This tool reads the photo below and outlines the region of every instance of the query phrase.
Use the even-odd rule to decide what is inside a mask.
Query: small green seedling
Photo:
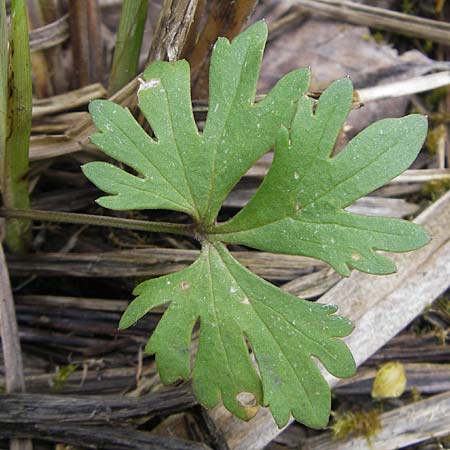
[[[146,134],[128,110],[111,102],[98,100],[91,103],[90,112],[99,131],[91,140],[108,155],[134,170],[139,177],[106,162],[92,162],[83,167],[84,174],[102,190],[110,194],[96,200],[101,206],[116,210],[145,209],[167,209],[187,213],[193,218],[192,233],[202,245],[198,260],[184,270],[144,282],[135,289],[136,298],[122,316],[120,329],[130,327],[154,307],[169,305],[145,350],[155,355],[161,379],[165,384],[192,377],[193,387],[200,403],[211,409],[222,399],[226,408],[241,419],[248,420],[254,410],[239,401],[241,392],[251,393],[259,404],[269,406],[278,426],[285,426],[291,415],[308,426],[319,429],[327,424],[330,411],[330,388],[312,358],[317,358],[330,373],[337,377],[351,377],[355,371],[355,363],[349,350],[341,339],[352,332],[352,323],[335,314],[337,307],[302,300],[279,289],[255,275],[237,261],[227,249],[226,244],[240,244],[265,251],[308,256],[324,260],[343,276],[349,276],[351,268],[374,274],[388,274],[395,271],[395,264],[376,250],[403,252],[422,247],[430,238],[422,228],[404,220],[356,215],[344,210],[350,204],[400,174],[416,157],[426,136],[427,124],[424,117],[417,115],[377,122],[359,134],[335,157],[330,157],[337,137],[352,105],[353,86],[349,78],[336,81],[321,96],[317,103],[307,96],[310,75],[307,69],[299,69],[285,76],[262,101],[255,103],[255,90],[268,31],[265,22],[258,22],[230,42],[221,38],[215,45],[211,61],[209,111],[203,132],[198,131],[192,111],[189,66],[186,61],[152,63],[146,70],[138,94],[140,108],[155,134],[155,140]],[[239,180],[258,159],[273,146],[276,153],[271,168],[254,197],[239,213],[226,223],[216,223],[216,218],[224,200]],[[192,370],[190,364],[191,333],[197,322],[201,325],[198,349]]]

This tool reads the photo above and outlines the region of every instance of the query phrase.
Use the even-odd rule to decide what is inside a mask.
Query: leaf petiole
[[[137,231],[161,232],[194,237],[194,224],[181,224],[162,222],[154,222],[142,220],[129,219],[86,214],[37,210],[25,210],[10,208],[0,208],[0,217],[9,218],[26,219],[53,222],[90,225],[97,226],[104,226],[116,228],[129,229]]]

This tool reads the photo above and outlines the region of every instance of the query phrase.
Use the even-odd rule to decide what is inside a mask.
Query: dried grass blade
[[[295,6],[299,6],[305,11],[330,17],[359,25],[363,25],[402,34],[416,38],[421,38],[444,44],[449,46],[450,40],[450,25],[444,21],[428,19],[383,8],[361,4],[348,0],[283,0],[288,4]]]
[[[74,81],[76,85],[81,87],[101,80],[103,69],[103,60],[101,26],[101,14],[100,9],[96,0],[77,0],[69,3],[69,14],[70,34],[72,46],[73,59],[76,63],[74,69]]]

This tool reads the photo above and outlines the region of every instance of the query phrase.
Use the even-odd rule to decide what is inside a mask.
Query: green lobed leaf
[[[338,339],[349,334],[352,329],[351,322],[335,314],[336,307],[302,300],[277,288],[253,274],[236,261],[221,243],[204,245],[199,259],[191,266],[177,273],[144,282],[133,293],[138,296],[131,304],[121,319],[120,328],[125,328],[133,324],[154,307],[165,304],[169,306],[147,346],[146,351],[155,354],[161,378],[164,383],[171,383],[180,378],[188,378],[190,373],[190,344],[192,331],[196,321],[200,321],[199,346],[192,375],[194,390],[200,402],[207,407],[214,407],[221,398],[228,409],[241,419],[248,419],[248,410],[236,399],[240,392],[252,393],[258,402],[269,406],[278,425],[284,426],[292,413],[296,419],[313,428],[323,428],[328,421],[331,400],[329,387],[310,356],[318,357],[330,373],[338,377],[353,376],[355,364],[348,348]],[[245,337],[249,342],[258,365],[262,383],[250,359]]]
[[[214,49],[211,63],[209,112],[203,133],[199,133],[193,115],[191,102],[189,64],[185,61],[152,63],[144,72],[144,79],[139,90],[139,106],[154,131],[156,140],[149,137],[127,109],[108,101],[96,100],[90,104],[91,115],[100,132],[92,136],[91,140],[108,155],[125,164],[142,176],[133,175],[104,162],[87,163],[83,168],[85,175],[102,190],[113,195],[100,198],[97,203],[105,207],[118,210],[141,209],[170,209],[184,212],[206,225],[213,222],[225,198],[246,171],[274,144],[280,125],[289,126],[295,113],[299,96],[307,91],[309,80],[309,70],[299,69],[283,77],[265,99],[255,105],[254,101],[263,50],[267,37],[267,27],[264,22],[259,22],[234,39],[232,43],[223,38],[219,39]]]
[[[418,115],[380,121],[360,133],[336,156],[330,157],[340,130],[351,108],[353,87],[349,79],[337,80],[322,94],[317,104],[306,96],[310,73],[303,68],[286,75],[263,101],[254,103],[256,85],[268,29],[263,22],[258,22],[232,41],[220,38],[214,49],[211,62],[209,111],[203,132],[198,131],[191,107],[189,65],[185,61],[152,63],[146,70],[138,95],[140,108],[154,132],[154,139],[144,131],[128,110],[107,101],[92,101],[90,111],[99,131],[91,140],[108,155],[131,168],[130,172],[105,162],[90,163],[82,167],[86,176],[108,195],[97,200],[100,205],[113,209],[168,209],[188,213],[194,220],[194,236],[199,238],[203,248],[197,261],[184,270],[142,283],[134,290],[136,297],[121,318],[120,328],[127,328],[158,305],[169,305],[145,350],[155,355],[162,382],[169,383],[192,376],[194,390],[203,406],[213,407],[221,400],[233,414],[247,421],[255,410],[241,402],[241,392],[251,393],[257,403],[269,406],[278,426],[284,426],[291,415],[308,426],[318,428],[326,425],[330,411],[330,390],[313,358],[317,358],[333,376],[348,377],[354,374],[355,364],[351,354],[341,339],[352,331],[351,322],[335,314],[336,307],[305,301],[279,289],[253,274],[234,259],[225,247],[225,243],[234,243],[274,252],[305,255],[324,260],[345,276],[351,268],[381,274],[395,271],[394,262],[376,251],[407,251],[424,245],[429,237],[422,228],[403,220],[355,215],[344,210],[355,200],[384,184],[407,168],[418,154],[426,133],[426,120]],[[215,224],[216,217],[226,196],[255,161],[275,144],[275,157],[269,172],[255,195],[242,211],[226,223]],[[198,349],[191,368],[191,334],[198,324],[200,329]]]
[[[337,156],[330,158],[338,134],[351,108],[353,87],[349,78],[335,81],[321,96],[314,114],[312,100],[305,96],[300,100],[298,111],[293,121],[290,136],[286,129],[280,131],[276,145],[274,161],[259,190],[244,209],[229,221],[210,231],[219,240],[229,243],[237,243],[267,251],[315,257],[328,263],[343,275],[349,275],[351,268],[374,274],[388,274],[396,271],[395,264],[389,259],[375,250],[402,252],[418,248],[428,243],[429,237],[423,228],[406,220],[356,215],[342,209],[402,173],[415,159],[426,137],[427,127],[426,119],[419,115],[412,115],[399,119],[384,119],[370,126],[354,138]]]

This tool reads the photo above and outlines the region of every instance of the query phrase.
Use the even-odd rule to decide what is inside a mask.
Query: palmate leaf
[[[246,207],[227,223],[212,230],[216,238],[228,243],[238,243],[268,251],[311,256],[327,262],[343,275],[349,275],[351,267],[365,272],[377,274],[388,274],[395,271],[395,264],[388,258],[379,254],[375,250],[402,252],[412,250],[425,245],[429,238],[425,230],[419,226],[404,220],[356,215],[342,210],[356,200],[384,184],[408,168],[416,157],[426,136],[427,126],[426,119],[419,115],[412,115],[399,119],[384,119],[370,126],[353,139],[344,150],[334,157],[330,158],[338,134],[351,108],[354,87],[349,79],[335,81],[321,96],[314,114],[312,100],[305,96],[301,100],[289,135],[286,129],[280,131],[276,145],[274,161],[259,190]]]
[[[409,166],[421,147],[426,133],[426,121],[419,116],[385,120],[373,125],[352,140],[344,151],[330,158],[338,134],[351,107],[353,89],[350,80],[338,80],[322,95],[314,111],[312,100],[305,95],[310,73],[302,68],[285,76],[262,102],[254,103],[255,90],[267,31],[266,24],[259,22],[230,42],[220,38],[214,49],[211,63],[209,111],[203,133],[198,132],[193,116],[189,91],[189,66],[185,61],[153,63],[146,69],[139,94],[139,105],[155,134],[155,140],[146,134],[127,109],[106,101],[92,102],[90,109],[99,132],[91,138],[105,153],[134,170],[137,176],[108,163],[98,162],[87,164],[83,169],[88,178],[109,195],[97,200],[101,205],[113,209],[169,209],[188,213],[194,218],[193,235],[201,241],[202,250],[197,261],[184,270],[139,284],[134,293],[136,297],[122,317],[119,328],[127,328],[157,306],[167,304],[168,308],[145,349],[155,355],[162,382],[169,383],[192,376],[194,390],[200,402],[207,407],[213,407],[221,400],[232,413],[243,419],[249,419],[255,410],[242,403],[239,393],[251,393],[258,404],[269,406],[278,426],[285,425],[291,415],[308,426],[318,428],[327,425],[330,409],[330,389],[312,358],[317,358],[330,373],[338,377],[350,377],[356,370],[352,355],[341,339],[351,332],[352,326],[349,321],[335,314],[335,307],[302,300],[277,288],[253,274],[234,259],[226,248],[225,243],[235,243],[275,252],[313,256],[326,261],[345,276],[353,268],[372,273],[390,273],[396,268],[390,260],[375,251],[407,251],[424,245],[429,237],[421,228],[407,221],[354,215],[343,210],[352,202],[396,176]],[[275,144],[275,157],[271,169],[254,197],[244,209],[228,222],[216,225],[216,217],[225,198],[237,182],[258,158]],[[200,328],[198,351],[191,369],[191,334],[199,322]]]
[[[277,288],[253,274],[237,262],[221,243],[204,244],[199,259],[191,266],[177,273],[144,282],[134,292],[138,297],[133,301],[121,320],[120,327],[125,329],[155,307],[169,302],[169,306],[145,350],[155,354],[161,378],[166,384],[190,375],[190,343],[192,330],[196,321],[200,320],[199,346],[193,373],[193,387],[200,401],[207,407],[214,407],[221,397],[229,410],[242,419],[248,419],[248,410],[238,402],[237,397],[241,391],[252,393],[258,402],[269,405],[278,424],[282,426],[288,421],[290,412],[308,426],[318,428],[327,424],[330,405],[330,389],[310,356],[320,359],[329,372],[338,377],[352,376],[355,370],[353,359],[345,344],[336,338],[348,335],[352,329],[352,323],[334,314],[336,307],[301,300]],[[250,359],[244,336],[249,340],[261,374],[263,393],[258,375]]]
[[[203,133],[198,132],[191,107],[189,66],[186,61],[152,63],[144,73],[144,80],[139,91],[139,106],[155,133],[156,141],[149,137],[128,110],[111,102],[99,100],[90,103],[90,111],[96,125],[101,132],[92,136],[91,140],[108,155],[130,167],[143,176],[142,178],[127,173],[108,163],[98,162],[85,165],[83,169],[85,175],[101,189],[114,195],[100,198],[98,204],[113,209],[168,209],[186,212],[197,221],[207,225],[212,223],[228,193],[247,170],[273,145],[280,125],[289,126],[296,111],[299,95],[305,93],[309,82],[309,70],[299,69],[282,78],[263,101],[254,104],[256,88],[264,45],[267,38],[267,27],[263,22],[259,22],[234,40],[231,45],[227,39],[219,39],[214,50],[211,63],[209,112]]]

